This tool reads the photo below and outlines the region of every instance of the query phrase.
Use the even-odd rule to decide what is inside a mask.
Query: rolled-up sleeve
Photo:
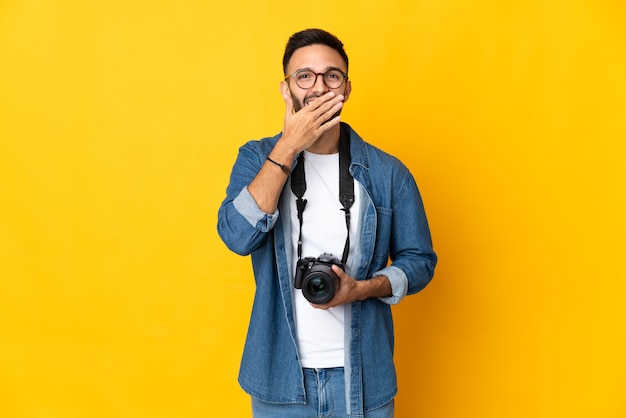
[[[408,279],[405,273],[399,268],[393,266],[389,266],[373,274],[373,276],[383,276],[387,277],[391,285],[392,291],[392,295],[388,297],[379,298],[379,300],[390,305],[398,304],[408,293]]]
[[[260,247],[276,223],[279,217],[278,210],[268,214],[261,210],[248,190],[248,186],[259,172],[266,155],[271,149],[272,143],[265,144],[261,141],[250,141],[241,147],[231,173],[230,180],[226,190],[226,196],[218,211],[218,234],[230,250],[240,255],[248,255]]]
[[[272,229],[278,218],[279,213],[277,208],[273,214],[267,214],[260,209],[246,186],[242,190],[238,196],[232,201],[235,208],[250,224],[252,226],[262,232],[267,232]]]

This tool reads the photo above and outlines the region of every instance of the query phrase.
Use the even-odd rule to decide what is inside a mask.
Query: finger
[[[319,111],[324,109],[335,97],[335,93],[331,91],[326,93],[313,99],[307,107],[312,111]]]
[[[326,102],[319,107],[316,111],[318,118],[329,119],[343,108],[343,96],[339,95],[334,99]]]
[[[329,130],[340,123],[341,119],[339,115],[336,116],[322,123],[318,129],[318,134],[322,135],[321,134]]]
[[[335,274],[339,277],[343,277],[341,276],[346,275],[345,271],[339,266],[335,264],[333,264],[332,263],[331,268]]]
[[[335,126],[339,125],[340,121],[341,121],[340,116],[335,116],[337,117],[332,118],[321,123],[319,127],[315,130],[315,135],[320,136],[331,129]]]
[[[308,107],[313,112],[323,112],[327,111],[330,107],[334,106],[338,102],[343,101],[343,95],[337,95],[331,91],[316,98],[312,101]]]

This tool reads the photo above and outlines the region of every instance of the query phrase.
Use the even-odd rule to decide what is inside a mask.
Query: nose
[[[322,74],[316,74],[316,76],[314,84],[310,89],[314,92],[325,93],[331,90],[326,86],[326,85],[324,81],[324,75]]]

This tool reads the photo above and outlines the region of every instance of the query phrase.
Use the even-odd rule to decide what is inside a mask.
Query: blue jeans
[[[347,417],[346,408],[346,400],[343,368],[331,368],[327,369],[303,369],[307,400],[306,404],[276,404],[268,403],[252,398],[252,408],[253,418],[336,418]],[[394,400],[374,410],[365,412],[364,418],[394,418]]]

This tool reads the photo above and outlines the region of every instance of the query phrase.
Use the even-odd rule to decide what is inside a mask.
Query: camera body
[[[334,297],[335,293],[339,286],[339,278],[332,269],[332,265],[336,265],[345,270],[344,265],[331,254],[325,253],[316,258],[312,257],[308,257],[298,260],[295,273],[294,286],[297,289],[302,289],[303,295],[310,303],[323,305],[327,303]]]

